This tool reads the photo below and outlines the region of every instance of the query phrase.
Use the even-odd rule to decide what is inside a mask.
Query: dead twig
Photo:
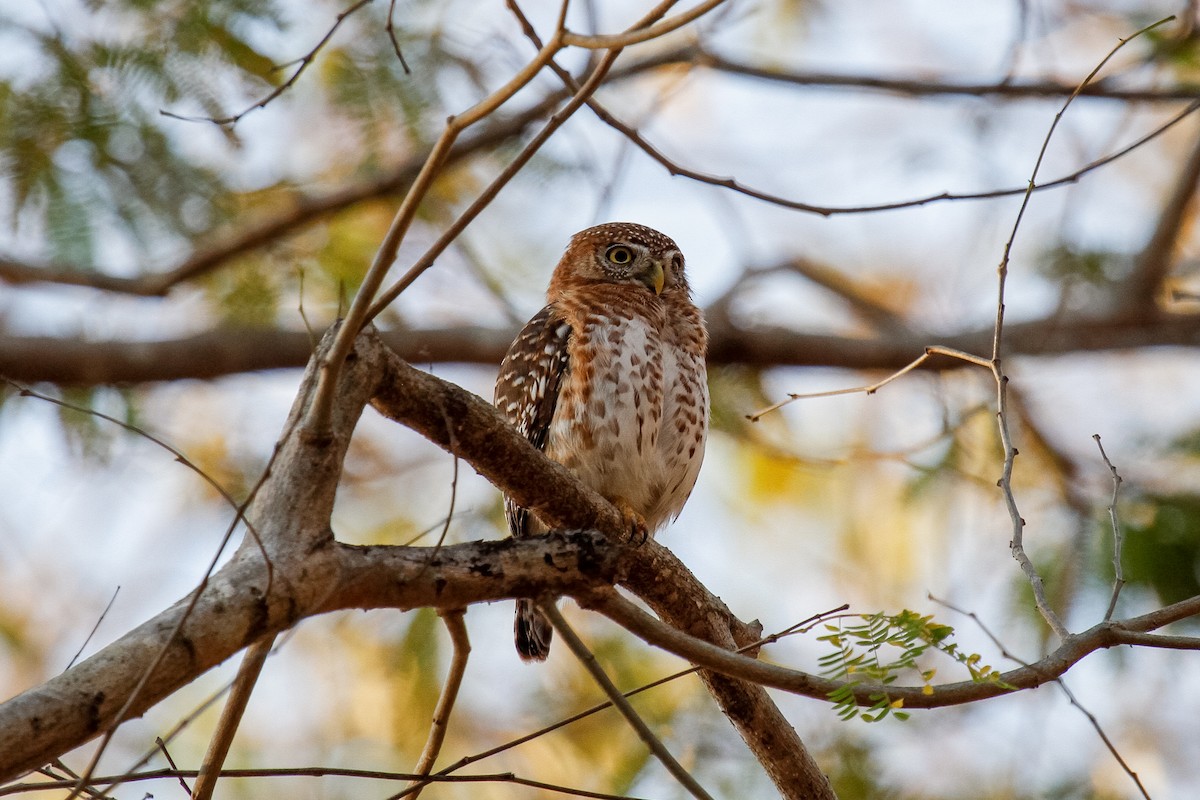
[[[809,393],[790,393],[787,398],[746,416],[752,422],[758,422],[763,416],[798,400],[837,396],[860,393],[873,394],[883,387],[918,368],[933,356],[938,355],[950,357],[990,369],[990,362],[983,358],[963,351],[942,346],[934,345],[926,348],[924,353],[905,366],[877,382],[863,386]]]
[[[1099,434],[1094,434],[1092,438],[1096,443],[1102,458],[1112,477],[1112,494],[1110,503],[1107,509],[1113,535],[1113,554],[1114,582],[1111,597],[1104,618],[1107,622],[1113,616],[1120,593],[1125,583],[1123,571],[1123,560],[1122,556],[1123,542],[1123,533],[1117,516],[1117,506],[1119,491],[1123,481],[1117,470],[1110,460],[1105,451]]]

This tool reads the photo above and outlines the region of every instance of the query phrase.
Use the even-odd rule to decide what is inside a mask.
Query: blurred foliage
[[[423,608],[410,612],[406,631],[387,651],[385,658],[390,668],[388,678],[392,687],[390,716],[393,727],[393,741],[403,752],[419,754],[422,750],[440,691],[445,659],[443,652],[449,653],[449,645],[442,647],[446,638],[445,629],[434,609]]]
[[[55,406],[63,435],[71,449],[79,455],[100,464],[107,463],[113,443],[124,434],[125,429],[99,416],[98,412],[129,425],[136,426],[138,421],[137,408],[133,393],[127,390],[104,387],[63,387],[58,394],[62,403]]]
[[[240,327],[275,327],[280,299],[280,267],[269,258],[245,257],[206,277],[203,282],[211,302],[224,324]]]
[[[0,89],[0,173],[13,192],[12,225],[21,213],[31,214],[45,228],[52,257],[89,264],[93,253],[92,231],[98,222],[119,222],[140,241],[162,231],[195,234],[190,207],[206,206],[226,188],[225,180],[184,151],[169,135],[160,108],[186,100],[215,115],[219,110],[223,82],[262,83],[272,77],[271,60],[250,42],[261,29],[279,30],[283,22],[273,3],[226,0],[219,2],[156,2],[150,15],[145,2],[88,2],[91,24],[69,38],[50,20],[40,26],[4,19],[10,37],[18,36],[40,68],[2,79]]]
[[[1185,35],[1180,36],[1179,29],[1171,26],[1163,26],[1147,32],[1145,36],[1150,45],[1149,59],[1162,65],[1173,68],[1179,80],[1195,80],[1200,73],[1200,32],[1193,24]],[[1158,20],[1140,13],[1136,18],[1144,26]]]
[[[45,257],[87,270],[110,254],[100,248],[102,237],[119,232],[126,243],[143,252],[166,241],[200,240],[231,224],[238,228],[270,208],[258,187],[229,166],[229,158],[239,158],[242,145],[237,126],[214,127],[212,122],[250,109],[296,72],[299,57],[316,45],[344,8],[330,1],[301,11],[271,0],[215,0],[158,2],[81,0],[86,9],[68,26],[60,24],[64,6],[44,7],[41,13],[0,11],[4,43],[29,52],[21,63],[39,65],[0,77],[0,174],[10,198],[9,225],[41,240]],[[347,18],[313,62],[314,67],[273,104],[294,104],[291,92],[317,99],[322,130],[339,132],[320,141],[335,145],[322,153],[321,170],[328,179],[377,175],[430,138],[429,111],[438,105],[442,81],[407,77],[383,28],[387,4],[370,4]],[[420,53],[422,68],[450,79],[455,66],[473,72],[475,67],[446,51],[430,2],[406,3],[406,24],[395,27],[400,48]]]
[[[1118,501],[1118,516],[1123,532],[1123,556],[1124,576],[1128,586],[1140,586],[1152,590],[1162,604],[1174,603],[1200,594],[1200,494],[1173,494],[1167,495],[1145,494],[1135,499]],[[1106,515],[1103,521],[1104,563],[1101,567],[1111,577],[1112,534],[1109,520]]]
[[[880,769],[874,750],[861,740],[846,735],[837,739],[829,757],[820,759],[821,767],[830,780],[830,784],[839,800],[900,800],[903,795],[888,788],[878,780]]]
[[[1039,272],[1047,277],[1061,282],[1069,280],[1098,285],[1107,284],[1120,277],[1118,273],[1125,260],[1120,259],[1112,252],[1093,250],[1082,250],[1066,244],[1061,244],[1045,254],[1039,263]]]

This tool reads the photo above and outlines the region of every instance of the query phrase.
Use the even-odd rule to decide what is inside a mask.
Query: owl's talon
[[[627,533],[626,541],[636,547],[643,545],[649,539],[649,530],[644,517],[640,514],[626,501],[618,499],[614,504],[621,512]]]

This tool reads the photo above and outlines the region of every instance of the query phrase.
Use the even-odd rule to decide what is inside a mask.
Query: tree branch
[[[304,366],[311,354],[311,337],[304,331],[229,328],[214,330],[179,339],[145,342],[0,335],[0,373],[23,383],[47,382],[79,386],[139,383],[187,378],[208,379],[247,372]],[[916,332],[865,338],[803,332],[771,327],[740,328],[718,313],[710,319],[710,365],[739,364],[760,367],[785,366],[820,366],[870,370],[893,370],[905,366],[933,343],[964,352],[983,353],[990,348],[992,329],[967,330],[936,337]],[[1006,345],[1009,356],[1056,356],[1076,353],[1156,347],[1200,347],[1200,315],[1183,314],[1156,316],[1118,314],[1110,316],[1062,316],[1006,325]],[[383,332],[384,341],[403,358],[419,363],[466,363],[499,365],[517,329],[460,327],[453,328]],[[940,371],[962,366],[951,358],[934,358],[921,368]]]
[[[694,64],[728,74],[764,81],[809,88],[840,89],[849,88],[884,92],[912,97],[952,96],[989,97],[1012,100],[1064,99],[1076,91],[1077,84],[1046,80],[1040,81],[963,82],[933,78],[886,77],[764,67],[724,56],[696,46],[659,56],[663,64]],[[1168,103],[1200,99],[1200,86],[1193,84],[1147,89],[1113,87],[1110,78],[1087,85],[1078,95],[1082,97],[1128,102]]]
[[[1196,136],[1188,157],[1180,169],[1175,185],[1158,217],[1153,233],[1137,259],[1130,274],[1119,288],[1120,294],[1118,300],[1131,310],[1154,311],[1156,298],[1173,265],[1177,243],[1186,220],[1192,218],[1187,212],[1192,205],[1200,180],[1200,136]]]
[[[966,681],[925,687],[856,683],[851,686],[856,703],[871,706],[880,694],[902,703],[904,708],[935,708],[974,702],[1037,687],[1059,678],[1078,662],[1095,651],[1127,644],[1152,644],[1173,649],[1200,649],[1200,641],[1192,637],[1148,635],[1139,631],[1149,625],[1157,627],[1153,613],[1128,620],[1102,622],[1079,634],[1068,635],[1060,646],[1040,660],[999,675],[995,682]],[[644,640],[697,664],[731,677],[804,696],[827,701],[830,694],[846,686],[845,682],[818,677],[804,672],[763,662],[708,643],[657,620],[611,589],[599,589],[577,598],[582,606],[598,611]],[[1187,607],[1186,617],[1200,615],[1199,595],[1175,606]]]

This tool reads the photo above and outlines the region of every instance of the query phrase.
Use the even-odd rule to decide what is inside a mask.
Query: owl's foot
[[[627,536],[626,541],[636,546],[640,546],[646,542],[649,537],[649,530],[644,518],[623,498],[617,498],[612,502],[621,511]]]

